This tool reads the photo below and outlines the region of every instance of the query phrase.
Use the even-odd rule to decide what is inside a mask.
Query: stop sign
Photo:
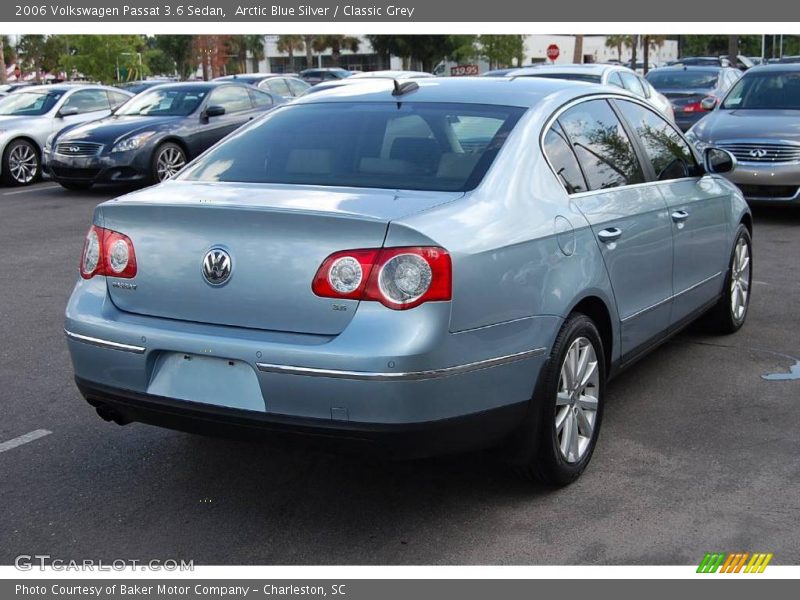
[[[559,57],[560,51],[559,47],[555,44],[550,44],[547,48],[547,58],[554,61]]]

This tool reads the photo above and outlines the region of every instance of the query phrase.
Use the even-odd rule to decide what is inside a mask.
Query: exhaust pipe
[[[112,421],[121,426],[131,423],[132,421],[121,415],[115,410],[103,404],[96,406],[96,411],[99,417],[106,421]]]

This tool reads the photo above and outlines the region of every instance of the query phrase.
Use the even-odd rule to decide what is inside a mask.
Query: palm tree
[[[622,54],[623,46],[630,47],[631,43],[631,36],[627,35],[608,35],[605,42],[606,47],[616,49],[618,55],[617,57],[620,62],[622,61]]]
[[[333,66],[340,67],[341,50],[346,49],[354,53],[358,51],[360,44],[360,40],[354,36],[336,35],[326,35],[317,37],[314,41],[314,49],[318,52],[324,52],[328,49],[331,49],[332,61]]]
[[[265,58],[264,45],[264,36],[259,34],[244,35],[244,46],[250,52],[253,68],[253,72],[259,72],[259,62]]]
[[[315,36],[311,35],[303,35],[303,42],[305,46],[306,58],[306,68],[313,68],[313,48],[314,40]]]
[[[277,42],[277,51],[288,53],[289,70],[294,71],[294,51],[302,51],[305,47],[303,36],[297,35],[279,35]]]

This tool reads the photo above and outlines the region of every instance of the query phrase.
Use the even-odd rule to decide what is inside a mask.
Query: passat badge
[[[203,260],[202,269],[203,276],[208,284],[214,286],[218,286],[222,285],[228,281],[231,275],[232,267],[232,261],[230,256],[226,251],[221,248],[213,248],[206,253]]]

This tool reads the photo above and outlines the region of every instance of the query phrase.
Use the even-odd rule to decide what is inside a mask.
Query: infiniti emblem
[[[203,276],[209,285],[220,286],[227,282],[231,275],[232,267],[232,263],[230,255],[224,250],[220,248],[213,248],[204,255],[202,266]]]
[[[80,151],[80,147],[76,146],[70,146],[69,149],[69,151],[73,153],[77,153]]]
[[[767,156],[768,152],[766,149],[757,148],[749,151],[749,155],[754,158],[763,158]]]

